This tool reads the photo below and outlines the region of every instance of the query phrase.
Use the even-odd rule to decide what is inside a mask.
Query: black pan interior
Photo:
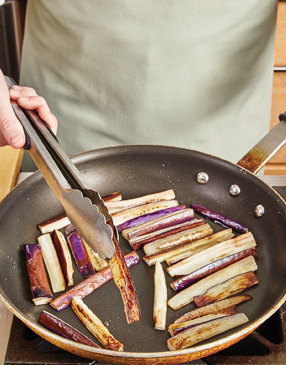
[[[90,184],[103,195],[116,191],[122,192],[124,198],[130,198],[166,189],[173,188],[180,203],[200,203],[232,217],[248,227],[254,233],[258,246],[258,273],[259,285],[247,291],[254,299],[240,306],[239,310],[245,312],[251,321],[256,320],[276,304],[285,292],[286,266],[286,211],[284,203],[275,192],[254,176],[242,169],[225,161],[198,152],[167,147],[151,146],[126,146],[93,151],[80,155],[74,159]],[[41,175],[37,173],[15,189],[0,205],[0,283],[1,291],[14,306],[31,320],[36,322],[42,309],[47,310],[65,320],[86,334],[88,333],[69,308],[58,313],[48,305],[37,307],[32,304],[22,245],[36,242],[36,237],[41,233],[36,229],[37,224],[63,212]],[[124,344],[126,351],[147,352],[166,351],[167,331],[154,331],[152,315],[153,303],[153,270],[143,262],[130,270],[134,280],[142,310],[142,321],[128,326],[126,322],[120,295],[112,281],[84,299],[85,303],[105,322],[109,324],[110,332]],[[168,308],[168,324],[184,313],[192,309],[194,305],[189,305],[176,312]],[[201,170],[209,174],[209,182],[202,186],[196,182],[196,176]],[[228,193],[231,184],[239,184],[242,193],[237,197],[233,197]],[[254,216],[254,209],[258,203],[265,206],[265,215],[259,219]],[[128,244],[121,239],[122,248],[126,252],[130,251]],[[82,281],[80,274],[76,272],[76,282]],[[174,294],[169,288],[169,298]],[[170,278],[166,274],[168,283]]]

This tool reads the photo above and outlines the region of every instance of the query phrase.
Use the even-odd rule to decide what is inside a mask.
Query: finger
[[[44,98],[40,96],[26,96],[22,97],[16,98],[19,105],[26,109],[31,110],[36,110],[41,107],[44,106],[49,109],[46,102]]]
[[[45,121],[49,126],[52,130],[54,134],[56,134],[58,125],[57,119],[54,115],[54,114],[50,112],[50,111],[47,107],[43,106],[39,108],[38,109],[37,111],[41,119]]]
[[[8,144],[15,148],[21,148],[24,146],[25,142],[25,137],[22,125],[19,122],[15,115],[11,113],[10,115],[10,113],[6,115],[1,114],[0,119],[0,129],[2,133],[0,144],[3,146]]]
[[[17,89],[11,88],[10,91],[10,98],[14,100],[15,100],[20,97],[32,96],[36,96],[37,95],[35,90],[31,88],[25,88]]]

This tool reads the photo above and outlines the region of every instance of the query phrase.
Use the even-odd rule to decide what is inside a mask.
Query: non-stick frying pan
[[[77,155],[73,160],[93,187],[103,195],[116,191],[121,192],[124,198],[130,198],[166,189],[173,188],[179,202],[187,204],[198,203],[209,207],[231,217],[245,225],[254,233],[258,247],[258,273],[259,285],[247,291],[254,299],[238,307],[251,319],[249,323],[186,350],[171,352],[166,348],[167,331],[154,331],[152,313],[153,301],[153,270],[143,262],[131,269],[142,311],[142,320],[129,326],[126,322],[120,295],[112,281],[84,299],[87,305],[104,321],[108,322],[110,331],[114,336],[124,343],[125,353],[98,349],[78,344],[62,338],[45,329],[37,323],[40,312],[44,309],[53,313],[88,335],[85,329],[69,308],[58,313],[48,305],[37,307],[32,303],[22,244],[35,242],[38,235],[37,224],[64,212],[38,171],[17,187],[5,198],[0,207],[0,295],[10,310],[28,326],[42,337],[64,349],[78,355],[92,359],[112,363],[144,364],[149,363],[176,363],[188,361],[214,353],[238,341],[254,330],[277,310],[285,302],[286,258],[286,206],[282,198],[271,188],[246,169],[210,155],[190,150],[159,146],[123,146],[92,151]],[[184,313],[192,309],[194,305],[190,304],[176,312],[168,308],[168,324]],[[196,178],[197,172],[206,172],[210,178],[207,184],[199,184]],[[229,194],[231,184],[238,184],[242,192],[236,197]],[[265,214],[257,219],[254,210],[259,203],[265,207]],[[122,248],[126,251],[130,250],[126,242],[121,238]],[[76,282],[83,280],[77,272]],[[174,294],[169,288],[169,297]]]

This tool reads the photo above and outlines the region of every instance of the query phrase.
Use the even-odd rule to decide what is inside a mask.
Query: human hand
[[[25,143],[25,137],[22,125],[20,123],[15,115],[10,103],[10,98],[16,101],[22,107],[29,110],[35,110],[39,115],[50,127],[56,134],[57,126],[57,119],[50,111],[48,106],[44,98],[38,95],[34,89],[27,87],[13,85],[9,93],[3,74],[0,69],[0,147],[2,146],[9,145],[15,148],[22,148]]]

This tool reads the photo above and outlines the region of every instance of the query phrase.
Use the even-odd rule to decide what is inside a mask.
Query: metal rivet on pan
[[[257,205],[255,209],[255,213],[256,217],[262,217],[264,215],[265,211],[264,207],[262,207],[264,206],[260,204],[258,205]]]
[[[231,184],[229,191],[230,195],[234,196],[238,196],[240,193],[240,187],[238,185],[234,184],[232,186]]]
[[[206,184],[208,182],[209,178],[208,174],[204,172],[199,172],[197,175],[197,182],[201,184]]]

